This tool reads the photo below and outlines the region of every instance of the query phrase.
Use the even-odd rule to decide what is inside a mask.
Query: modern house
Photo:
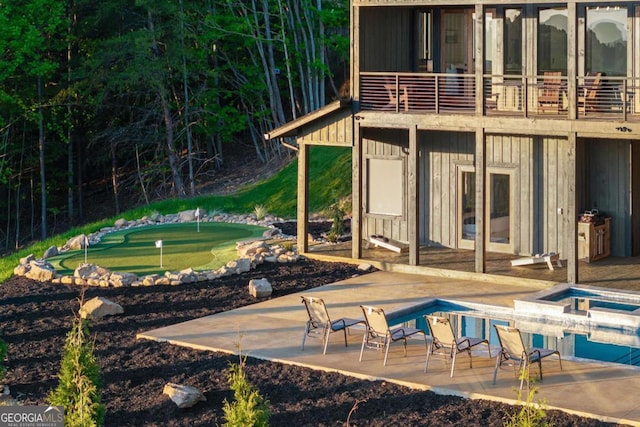
[[[350,99],[338,101],[270,132],[265,138],[294,137],[299,151],[298,213],[298,249],[306,253],[309,146],[320,145],[351,147],[353,174],[352,258],[359,259],[371,236],[378,236],[407,248],[409,265],[421,266],[420,247],[431,246],[474,250],[475,272],[484,273],[488,253],[496,252],[522,256],[555,252],[567,261],[567,282],[577,282],[580,258],[609,254],[619,257],[640,256],[640,2],[573,1],[569,2],[524,2],[393,0],[351,0],[351,60]],[[603,229],[582,228],[581,215],[587,211],[604,213]]]

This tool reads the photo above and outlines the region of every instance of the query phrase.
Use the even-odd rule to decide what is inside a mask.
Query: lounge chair
[[[560,92],[561,88],[562,76],[561,72],[544,72],[543,82],[538,97],[538,110],[543,113],[550,111],[555,113],[559,113],[561,104]]]
[[[402,340],[404,343],[404,354],[407,355],[407,338],[416,335],[422,335],[424,339],[426,351],[426,358],[424,372],[427,372],[430,353],[430,347],[432,343],[432,339],[426,335],[424,331],[420,329],[399,326],[392,329],[390,328],[385,314],[382,308],[367,306],[361,306],[364,316],[367,329],[363,338],[359,361],[362,361],[363,354],[365,347],[380,350],[384,348],[385,352],[383,365],[386,366],[390,344],[394,342]]]
[[[520,374],[520,389],[521,391],[526,373],[527,378],[527,382],[529,382],[529,366],[533,363],[537,363],[539,368],[540,378],[540,382],[543,379],[541,363],[542,359],[557,353],[561,371],[562,367],[560,352],[556,350],[546,349],[533,347],[528,349],[524,343],[520,330],[513,327],[502,325],[494,325],[500,344],[500,351],[497,357],[494,371],[493,384],[495,384],[498,370],[502,365],[508,361],[512,361],[516,375]]]
[[[445,361],[450,358],[452,359],[451,373],[450,376],[453,377],[457,353],[467,352],[469,359],[469,365],[472,369],[472,348],[485,342],[487,347],[489,358],[491,358],[490,346],[488,340],[484,339],[464,336],[457,338],[448,318],[428,315],[424,316],[430,331],[431,336],[433,337],[432,354],[440,349],[445,357]]]
[[[329,314],[324,301],[320,298],[302,296],[302,301],[305,305],[308,315],[308,319],[305,325],[305,330],[302,342],[302,349],[303,351],[307,336],[316,337],[320,336],[324,347],[323,354],[326,354],[327,347],[329,339],[329,335],[333,332],[343,331],[344,335],[345,346],[347,346],[347,330],[351,327],[357,324],[364,324],[364,319],[342,318],[332,321],[330,319]]]

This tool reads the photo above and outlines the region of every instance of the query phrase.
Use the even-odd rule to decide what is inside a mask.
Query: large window
[[[627,9],[616,6],[597,7],[587,7],[586,18],[586,40],[585,44],[586,62],[585,72],[595,73],[600,72],[610,76],[627,76],[627,32],[626,27]]]
[[[539,9],[537,55],[537,66],[539,75],[549,71],[559,71],[566,76],[567,64],[567,26],[568,20],[566,8]]]
[[[425,72],[433,72],[433,13],[430,11],[420,11],[417,15],[417,37],[417,55],[418,71]]]

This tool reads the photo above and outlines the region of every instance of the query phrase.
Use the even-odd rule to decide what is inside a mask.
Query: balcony
[[[360,108],[364,111],[388,111],[402,113],[441,113],[474,114],[479,110],[488,115],[568,119],[569,115],[568,77],[553,73],[537,76],[483,75],[483,107],[476,107],[476,79],[474,74],[452,73],[395,73],[365,72],[360,74]],[[575,109],[578,120],[600,119],[605,120],[640,121],[640,78],[608,77],[598,74],[583,76],[576,79]]]

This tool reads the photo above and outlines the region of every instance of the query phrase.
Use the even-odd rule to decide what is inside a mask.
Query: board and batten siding
[[[382,235],[388,238],[402,242],[408,243],[409,237],[407,220],[408,216],[407,164],[408,148],[408,130],[368,128],[363,130],[362,146],[363,150],[363,232],[364,236],[377,235]],[[368,159],[377,159],[402,160],[403,166],[403,174],[401,188],[391,189],[369,188],[369,182]],[[403,212],[401,216],[392,216],[372,214],[368,214],[368,197],[369,191],[396,191],[402,194],[403,204],[402,208]],[[384,194],[376,194],[376,197],[384,197]]]
[[[360,71],[392,72],[413,71],[413,55],[414,35],[412,31],[414,24],[414,10],[407,8],[388,8],[369,8],[361,10],[359,49]],[[388,36],[393,33],[393,37]]]
[[[353,146],[353,119],[350,111],[343,111],[340,117],[336,115],[313,122],[313,126],[306,126],[297,138],[299,144],[316,145],[345,146]]]
[[[514,254],[529,254],[545,252],[561,252],[567,249],[561,214],[566,211],[567,190],[563,169],[566,159],[566,138],[518,135],[487,134],[487,173],[509,173],[513,176],[512,191],[513,198],[511,207],[514,227],[512,235]],[[420,225],[420,244],[438,246],[457,247],[458,219],[458,180],[460,167],[471,171],[474,163],[474,133],[425,131],[419,133],[421,194],[419,201],[421,208]]]
[[[584,184],[587,189],[583,206],[579,206],[579,212],[588,209],[597,209],[611,218],[611,256],[631,256],[632,252],[631,209],[631,166],[632,142],[627,140],[615,140],[585,139],[580,141],[584,146],[585,157]]]

